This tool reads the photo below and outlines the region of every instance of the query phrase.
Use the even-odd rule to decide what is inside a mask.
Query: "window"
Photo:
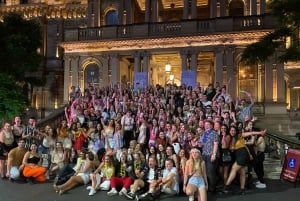
[[[239,66],[239,97],[242,98],[247,98],[247,95],[244,93],[245,91],[251,93],[253,97],[257,97],[257,93],[258,93],[257,89],[258,85],[258,78],[257,66],[255,65],[245,65],[244,63],[240,63]]]
[[[106,16],[106,25],[117,25],[118,23],[118,12],[115,10],[111,11],[109,11]]]

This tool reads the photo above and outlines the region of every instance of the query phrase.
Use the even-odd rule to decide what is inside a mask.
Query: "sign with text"
[[[281,174],[281,179],[287,180],[294,183],[295,182],[297,181],[298,173],[299,175],[300,163],[300,150],[291,148],[289,148],[286,155]]]
[[[148,86],[148,72],[135,72],[134,75],[134,86],[135,90],[136,88],[140,88],[140,89]]]
[[[197,83],[197,72],[194,70],[182,70],[181,79],[181,85],[192,86],[193,88],[196,87]]]

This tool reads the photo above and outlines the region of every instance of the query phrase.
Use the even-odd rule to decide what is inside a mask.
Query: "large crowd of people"
[[[69,105],[65,108],[65,118],[58,127],[53,128],[48,125],[42,129],[37,126],[35,118],[30,117],[27,124],[23,124],[20,117],[15,117],[12,123],[8,122],[4,123],[0,133],[0,176],[4,179],[36,183],[52,180],[54,189],[58,194],[63,194],[76,186],[85,185],[91,197],[99,191],[107,191],[108,196],[120,195],[130,199],[154,198],[163,193],[171,195],[182,193],[188,196],[189,201],[197,200],[206,201],[210,193],[227,193],[232,191],[232,185],[238,174],[239,194],[245,194],[247,174],[252,168],[257,175],[258,181],[254,184],[258,188],[266,188],[263,163],[265,146],[264,137],[265,131],[255,131],[252,126],[256,119],[251,113],[254,100],[249,92],[241,91],[242,99],[232,98],[224,86],[210,84],[205,88],[200,86],[194,87],[178,86],[169,84],[164,87],[158,85],[141,88],[135,88],[118,84],[102,88],[96,88],[92,83],[84,91],[75,86],[71,88]]]

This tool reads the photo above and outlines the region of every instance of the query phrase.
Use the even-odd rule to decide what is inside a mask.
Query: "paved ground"
[[[0,180],[0,201],[72,201],[84,201],[95,200],[108,201],[112,200],[117,201],[125,201],[126,199],[118,196],[110,197],[106,195],[106,192],[99,192],[93,196],[88,196],[88,191],[82,186],[77,187],[65,194],[61,195],[56,194],[53,189],[51,183],[37,184],[23,184],[13,183],[9,181],[5,180]],[[296,187],[292,184],[286,181],[274,180],[267,180],[267,188],[262,190],[260,189],[247,189],[246,195],[209,195],[208,201],[300,201],[300,182],[298,182]],[[159,200],[168,201],[188,201],[187,197],[183,195],[180,195],[175,197],[169,198],[163,197]]]

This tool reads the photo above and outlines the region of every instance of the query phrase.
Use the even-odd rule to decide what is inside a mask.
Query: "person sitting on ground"
[[[162,172],[162,175],[156,180],[152,180],[149,187],[149,191],[145,193],[140,196],[138,196],[138,199],[142,199],[145,198],[150,195],[153,199],[154,198],[161,192],[171,195],[174,195],[179,193],[179,184],[177,168],[175,167],[174,162],[172,159],[166,159],[165,164],[165,168]]]
[[[24,155],[25,155],[27,151],[25,148],[25,140],[20,138],[18,142],[18,147],[15,148],[11,150],[8,154],[7,164],[7,168],[6,177],[13,180],[19,180],[24,166],[23,161]]]
[[[100,163],[100,164],[96,170],[92,173],[90,174],[90,178],[92,183],[91,186],[89,186],[88,185],[87,190],[91,190],[90,191],[88,195],[90,196],[94,195],[97,191],[98,190],[103,190],[108,191],[110,188],[110,181],[111,177],[115,175],[115,169],[112,157],[109,153],[106,153],[105,157],[104,155],[104,161]]]
[[[46,168],[41,166],[41,160],[40,156],[37,151],[38,147],[37,148],[37,144],[33,143],[30,146],[30,150],[26,152],[25,156],[24,154],[23,163],[24,165],[23,174],[28,180],[31,183],[35,181],[40,182],[44,182],[46,181],[46,177],[45,174],[47,170]]]
[[[87,159],[82,162],[74,175],[70,177],[68,181],[65,183],[61,185],[54,185],[54,187],[55,191],[61,195],[66,192],[70,190],[76,186],[81,185],[85,185],[90,182],[90,174],[93,170],[94,153],[90,152],[87,153],[83,151],[79,154],[83,154],[87,155]]]
[[[116,176],[112,176],[110,179],[110,185],[111,189],[108,193],[107,191],[107,195],[111,196],[119,194],[118,193],[117,188],[122,188],[119,193],[120,196],[125,195],[130,187],[133,181],[131,177],[128,174],[128,173],[132,168],[131,164],[127,162],[127,156],[126,154],[122,154],[120,157],[120,162],[118,162],[116,170],[117,170]]]
[[[145,189],[149,189],[149,186],[152,181],[153,180],[158,179],[159,174],[159,170],[157,166],[156,158],[152,156],[148,158],[148,164],[137,162],[139,158],[137,157],[139,157],[137,153],[135,153],[134,156],[134,161],[133,166],[132,177],[134,178],[134,182],[133,183],[130,187],[130,192],[127,194],[125,194],[126,197],[132,200],[136,197],[136,194],[138,190]]]

